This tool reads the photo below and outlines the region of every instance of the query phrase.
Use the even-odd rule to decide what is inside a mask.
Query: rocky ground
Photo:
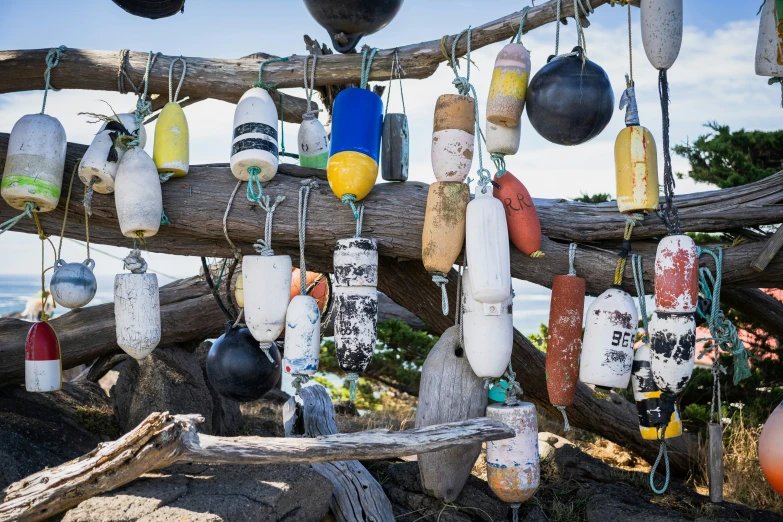
[[[173,413],[200,413],[208,419],[206,430],[221,435],[282,436],[281,402],[287,397],[281,392],[272,393],[267,400],[244,406],[220,398],[208,387],[202,364],[208,345],[191,350],[181,347],[158,349],[143,363],[130,360],[123,363],[109,397],[99,385],[88,381],[65,384],[62,391],[52,394],[29,394],[21,387],[0,388],[0,489],[42,468],[54,466],[92,450],[99,442],[114,439],[152,411],[169,411]],[[332,484],[308,466],[219,466],[183,465],[148,474],[124,487],[86,501],[53,519],[72,522],[169,521],[292,521],[303,522],[328,520]],[[520,521],[656,522],[661,521],[783,521],[781,516],[732,503],[711,504],[708,499],[674,480],[668,493],[659,497],[650,493],[647,474],[618,468],[593,457],[565,439],[550,433],[539,433],[543,478],[536,496],[520,508]],[[481,459],[458,499],[449,505],[424,494],[419,484],[417,462],[396,460],[364,462],[390,498],[397,522],[437,521],[454,522],[511,520],[510,508],[495,498],[482,477],[483,469]],[[337,421],[341,429],[358,424],[347,419],[343,422]]]

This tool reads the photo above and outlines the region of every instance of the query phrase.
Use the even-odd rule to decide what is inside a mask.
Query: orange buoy
[[[759,457],[759,461],[764,475],[769,483],[779,494],[783,495],[783,401],[772,413],[763,428],[759,440],[759,445],[758,449]]]
[[[467,184],[455,182],[436,182],[430,185],[427,200],[422,237],[422,260],[425,267],[431,274],[447,274],[455,263],[464,246],[465,238],[467,205],[470,200],[470,192]]]
[[[313,297],[317,303],[322,314],[328,306],[329,296],[329,288],[328,277],[324,274],[307,271],[306,276],[307,295]],[[294,268],[292,272],[292,281],[290,295],[291,300],[301,293],[300,284],[300,268]]]
[[[546,359],[546,380],[550,402],[557,407],[564,407],[572,404],[579,375],[579,361],[582,343],[582,328],[586,282],[583,278],[573,275],[559,275],[554,277],[552,289]]]
[[[502,202],[506,213],[510,239],[514,246],[525,254],[534,257],[540,257],[544,255],[541,251],[541,227],[534,203],[526,187],[511,173],[507,171],[503,176],[495,176],[494,180],[497,185],[493,190],[493,195]]]

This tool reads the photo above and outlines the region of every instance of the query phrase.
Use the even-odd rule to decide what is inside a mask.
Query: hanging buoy
[[[159,230],[163,210],[161,185],[155,163],[141,147],[135,147],[130,149],[124,154],[117,170],[115,181],[115,203],[119,224],[124,236],[134,238],[148,238],[154,236]]]
[[[758,449],[759,459],[763,474],[771,486],[781,495],[783,495],[783,466],[780,465],[783,460],[783,401],[772,413],[764,425],[760,436]]]
[[[56,391],[61,388],[62,379],[61,356],[59,341],[55,331],[48,322],[43,321],[33,324],[27,335],[25,345],[25,387],[28,392],[47,392]]]
[[[487,417],[504,423],[516,431],[515,437],[486,443],[487,481],[494,494],[504,502],[514,504],[524,502],[534,495],[539,486],[540,478],[538,443],[538,425],[535,405],[528,402],[518,402],[510,404],[493,404],[487,407]]]
[[[330,288],[328,276],[316,272],[306,271],[306,285],[307,295],[311,296],[316,302],[321,313],[325,312],[329,306],[330,292]],[[300,284],[300,268],[294,268],[292,272],[292,283],[290,295],[291,301],[296,296],[301,294]]]
[[[671,396],[663,397],[661,391],[655,383],[651,369],[651,353],[648,344],[643,344],[636,350],[632,367],[632,387],[639,420],[639,427],[642,438],[646,440],[659,440],[660,429],[666,424],[665,438],[673,438],[682,435],[682,423],[680,419],[678,406]],[[674,410],[667,418],[662,412]],[[671,401],[669,405],[661,405],[666,401]]]
[[[213,343],[206,357],[206,372],[211,385],[221,395],[229,399],[241,402],[253,401],[259,399],[276,385],[281,375],[280,352],[274,342],[267,351],[268,355],[259,349],[257,342],[247,328],[232,328],[230,321],[226,326],[226,332]]]
[[[467,207],[470,197],[470,190],[467,184],[452,182],[435,182],[429,186],[422,236],[422,260],[425,268],[430,274],[445,277],[456,262],[462,250],[464,244],[466,227],[465,223]]]
[[[783,8],[777,0],[765,0],[761,13],[755,59],[755,70],[758,76],[783,77],[783,27],[781,27],[783,14]]]
[[[651,356],[651,367],[655,383],[662,392],[676,395],[684,390],[691,377],[695,361],[695,333],[696,329],[694,314],[675,314],[657,311],[653,314],[649,324],[649,332]]]
[[[524,107],[531,66],[529,51],[520,43],[510,43],[505,45],[496,58],[486,108],[486,117],[488,121],[496,125],[507,127],[518,127]]]
[[[298,136],[298,146],[300,166],[308,168],[326,169],[329,156],[329,139],[326,131],[323,125],[318,119],[313,117],[312,119],[304,119],[300,126]]]
[[[145,0],[111,0],[117,5],[127,12],[135,16],[151,19],[157,19],[172,16],[179,13],[184,13],[184,8],[185,0],[157,0],[153,2]]]
[[[439,97],[435,106],[431,154],[431,161],[435,177],[439,181],[463,182],[469,173],[472,163],[474,149],[475,119],[475,101],[471,96],[444,94]]]
[[[86,260],[82,263],[67,263],[59,258],[54,267],[54,271],[50,283],[50,291],[55,302],[64,307],[73,309],[85,306],[92,300],[97,290],[97,283],[94,273],[95,262],[91,259]]]
[[[30,114],[22,117],[13,126],[8,142],[7,153],[0,191],[4,200],[15,209],[24,210],[26,202],[32,202],[39,212],[47,212],[57,207],[61,191],[67,144],[65,129],[56,118],[43,114]]]
[[[658,244],[655,262],[655,302],[657,311],[673,313],[695,313],[698,302],[698,258],[696,244],[689,236],[683,234],[664,237]]]
[[[654,139],[649,130],[639,125],[629,125],[620,131],[615,142],[615,156],[617,199],[618,208],[621,213],[644,212],[652,212],[658,208],[659,200],[659,190],[657,164],[657,151]]]
[[[452,326],[443,333],[428,354],[421,371],[421,380],[415,425],[417,429],[443,423],[461,421],[484,416],[488,399],[482,380],[475,375],[460,346],[459,326]],[[464,486],[481,451],[481,442],[469,445],[418,455],[417,459],[423,488],[428,494],[445,502],[451,502],[455,500]]]
[[[468,203],[466,215],[466,256],[468,265],[471,269],[470,288],[472,297],[482,303],[498,305],[510,296],[511,290],[509,239],[508,225],[502,203],[489,191],[485,192],[477,187],[474,199]]]
[[[166,104],[162,110],[156,123],[154,143],[153,158],[159,173],[172,173],[174,177],[184,177],[189,171],[189,133],[187,120],[184,112],[179,103],[173,101]]]
[[[342,91],[335,98],[332,115],[332,132],[330,154],[327,167],[327,177],[331,188],[339,199],[350,193],[358,201],[367,196],[373,187],[377,177],[383,122],[383,103],[380,97],[372,91],[358,88],[350,88]]]
[[[582,328],[586,282],[583,278],[573,275],[556,275],[553,280],[547,343],[546,366],[546,378],[548,394],[551,404],[561,407],[571,406],[573,400],[579,375],[579,362],[582,343]]]
[[[286,314],[290,295],[292,271],[292,262],[289,255],[244,255],[242,263],[243,290],[247,290],[244,294],[244,303],[245,321],[254,338],[261,343],[271,343],[277,340],[285,328]]]
[[[612,286],[593,301],[587,310],[579,376],[580,381],[604,388],[626,388],[630,379],[634,352],[633,348],[638,324],[638,313],[632,297],[619,287]]]
[[[487,120],[486,131],[486,138],[487,150],[491,154],[513,155],[517,153],[520,145],[521,131],[521,124],[512,127],[508,127],[501,125],[495,125]]]
[[[559,58],[551,57],[546,65],[539,70],[530,82],[526,97],[527,113],[531,124],[540,135],[551,142],[562,145],[578,145],[586,142],[600,134],[610,121],[614,111],[614,97],[610,81],[602,68],[587,58],[583,61],[583,52],[581,47],[576,47],[572,50],[576,55]]]
[[[387,113],[384,118],[382,136],[382,152],[381,156],[382,166],[382,179],[389,181],[406,181],[408,177],[409,155],[410,155],[408,122],[406,114],[396,113]]]
[[[338,363],[344,372],[359,373],[365,370],[372,357],[376,341],[376,330],[378,306],[377,288],[378,274],[378,254],[376,240],[358,237],[338,240],[334,252],[334,274],[335,278],[334,297],[334,340]]]
[[[361,38],[374,33],[385,27],[396,15],[403,4],[403,0],[385,0],[381,3],[374,0],[304,0],[305,6],[313,18],[329,32],[333,48],[340,53],[350,53],[356,46]]]
[[[158,282],[155,274],[142,273],[116,274],[114,288],[115,317],[117,344],[128,354],[138,360],[142,360],[153,351],[160,341],[161,335],[161,324]]]
[[[240,99],[234,113],[232,146],[230,164],[232,174],[238,179],[248,182],[253,172],[260,182],[270,181],[275,175],[278,167],[278,113],[272,98],[265,89],[254,87],[245,92]]]
[[[124,113],[118,115],[119,121],[112,117],[112,121],[105,122],[92,141],[80,163],[78,173],[80,179],[86,186],[93,182],[92,188],[95,192],[106,194],[114,192],[114,182],[119,164],[125,152],[123,147],[115,146],[115,140],[121,135],[129,135],[134,133],[138,130],[139,147],[144,148],[146,141],[146,132],[143,125],[139,128],[136,124],[133,114]]]
[[[475,374],[481,378],[494,378],[503,376],[510,361],[513,344],[513,306],[510,291],[504,302],[489,304],[478,302],[471,293],[471,280],[475,268],[464,268],[462,285],[463,335],[463,342],[466,355]]]
[[[640,9],[640,15],[643,47],[648,58],[653,67],[659,70],[669,69],[674,63],[680,51],[683,32],[683,0],[641,0]]]
[[[501,176],[495,176],[494,181],[493,195],[501,202],[504,209],[508,230],[508,235],[514,246],[526,255],[533,257],[538,257],[543,254],[541,250],[541,226],[533,200],[525,186],[510,171]]]
[[[289,303],[286,315],[286,323],[283,366],[286,373],[293,374],[312,375],[317,371],[320,357],[320,321],[321,317],[319,308],[315,299],[308,295],[296,295]]]

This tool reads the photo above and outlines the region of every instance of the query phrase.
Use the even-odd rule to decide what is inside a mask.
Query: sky
[[[154,21],[131,16],[108,0],[69,0],[68,7],[52,0],[0,0],[0,49],[48,48],[63,45],[81,49],[155,51],[170,55],[233,58],[261,51],[282,56],[304,53],[303,33],[327,43],[327,33],[310,17],[301,1],[235,0],[187,0],[184,14]],[[760,0],[685,0],[683,45],[678,59],[669,72],[671,99],[671,144],[685,143],[706,132],[702,124],[711,121],[747,129],[774,130],[780,128],[780,90],[754,74],[754,58]],[[584,193],[615,192],[613,149],[615,137],[624,125],[624,111],[616,111],[608,127],[593,141],[576,147],[557,146],[538,136],[523,115],[520,153],[506,158],[508,169],[521,179],[534,197],[572,198]],[[394,22],[361,42],[380,48],[388,48],[430,40],[499,18],[530,4],[526,1],[407,0]],[[404,80],[403,86],[411,139],[410,180],[434,182],[429,158],[434,104],[440,93],[455,93],[452,70],[443,64],[433,76],[424,80]],[[605,69],[614,87],[615,99],[619,102],[628,68],[627,9],[605,5],[596,10],[586,31],[588,57]],[[228,162],[234,105],[210,100],[185,108],[191,137],[191,164]],[[89,144],[98,127],[77,112],[106,112],[105,100],[119,112],[129,110],[135,103],[134,96],[102,91],[63,91],[50,93],[46,112],[62,121],[70,141]],[[632,9],[634,79],[642,124],[652,131],[661,150],[660,108],[657,90],[657,74],[647,60],[642,47],[638,9]],[[36,236],[9,232],[0,238],[4,258],[0,274],[34,274],[40,245]],[[0,95],[0,132],[9,132],[17,118],[40,110],[42,90]],[[504,41],[475,51],[471,77],[483,112],[494,60]],[[554,50],[555,27],[551,23],[523,37],[523,42],[531,52],[534,73]],[[199,260],[151,253],[146,257],[152,269],[177,278],[196,274]],[[96,253],[98,275],[122,273],[122,261]],[[561,29],[561,49],[568,50],[577,43],[573,20]],[[81,245],[65,241],[62,256],[67,260],[82,260],[86,253]],[[713,189],[686,179],[677,181],[678,194]],[[99,249],[119,258],[125,256],[127,249],[95,245]],[[398,86],[394,86],[389,111],[401,111]],[[295,148],[296,124],[285,124],[290,149]],[[687,162],[674,156],[674,171],[687,172]],[[151,154],[155,123],[148,125],[147,151]],[[304,97],[303,89],[288,89],[289,94]],[[484,162],[491,167],[488,154]]]

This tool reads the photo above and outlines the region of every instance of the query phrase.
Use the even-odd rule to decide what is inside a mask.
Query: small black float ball
[[[526,97],[526,107],[530,123],[541,136],[551,142],[562,145],[577,145],[587,142],[601,133],[610,121],[614,111],[614,97],[610,81],[602,68],[590,60],[583,61],[583,52],[581,47],[575,47],[572,51],[578,55],[555,59],[551,55],[548,63],[537,72],[530,83]]]
[[[266,355],[259,347],[259,342],[254,339],[248,328],[232,328],[228,322],[226,332],[215,341],[207,354],[206,363],[207,376],[214,389],[224,397],[240,402],[254,401],[260,398],[276,385],[281,375],[281,355],[274,342],[268,351],[275,363],[270,362]]]

